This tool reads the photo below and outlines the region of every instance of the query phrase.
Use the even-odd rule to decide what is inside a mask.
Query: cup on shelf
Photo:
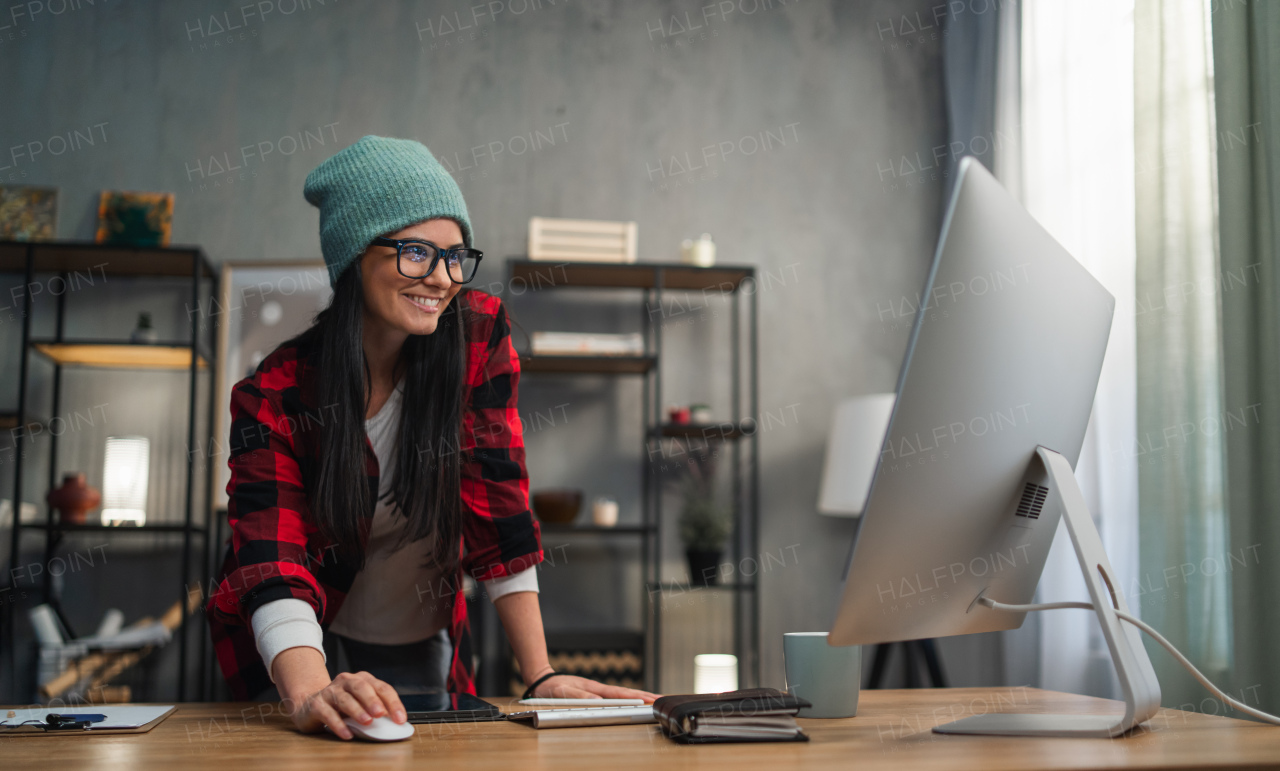
[[[619,507],[617,501],[607,497],[599,497],[593,502],[592,511],[592,520],[595,525],[602,527],[615,527],[618,521]]]
[[[712,267],[716,260],[716,246],[710,234],[704,232],[697,240],[685,239],[681,245],[681,256],[684,263],[700,267]]]

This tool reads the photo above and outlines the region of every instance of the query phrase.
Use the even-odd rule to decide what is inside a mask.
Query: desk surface
[[[807,743],[678,746],[660,735],[655,724],[534,730],[524,725],[504,722],[419,725],[414,739],[390,745],[340,741],[328,735],[300,735],[274,703],[186,704],[148,734],[100,736],[8,736],[0,738],[0,754],[9,768],[217,769],[223,771],[326,769],[443,767],[477,769],[601,769],[623,764],[633,768],[731,768],[741,771],[787,768],[930,769],[1099,768],[1280,768],[1280,727],[1174,710],[1162,710],[1143,731],[1118,739],[1041,739],[937,735],[929,730],[935,725],[974,714],[993,712],[1077,712],[1098,714],[1121,711],[1118,702],[1029,688],[869,691],[862,694],[857,718],[838,720],[799,720],[813,739]],[[509,710],[512,699],[489,699]]]

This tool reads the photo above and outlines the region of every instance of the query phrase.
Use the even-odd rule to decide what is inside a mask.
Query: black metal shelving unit
[[[210,380],[205,392],[206,427],[213,425],[216,353],[209,324],[202,329],[201,314],[190,310],[209,307],[216,294],[218,272],[198,247],[140,247],[67,241],[41,242],[0,242],[0,273],[21,274],[24,279],[17,410],[0,413],[0,426],[12,430],[14,455],[9,565],[17,565],[23,532],[44,534],[44,564],[49,564],[62,538],[90,532],[99,537],[165,533],[182,535],[181,575],[177,577],[176,597],[186,608],[194,566],[204,571],[210,560],[209,528],[212,521],[208,492],[213,482],[213,462],[203,461],[204,491],[196,495],[197,452],[187,452],[182,522],[155,522],[141,525],[59,524],[41,495],[34,496],[45,509],[44,522],[21,522],[24,487],[24,446],[27,434],[16,427],[43,425],[31,408],[29,387],[30,359],[34,353],[53,364],[51,421],[59,415],[64,367],[102,367],[145,371],[188,370],[187,448],[206,446],[197,435],[199,378],[203,372]],[[145,344],[89,338],[69,339],[64,332],[69,279],[82,274],[92,275],[95,271],[104,278],[161,279],[190,278],[189,310],[190,339]],[[56,295],[56,334],[51,338],[32,338],[36,275],[59,276],[64,290]],[[12,689],[19,690],[14,602],[5,602],[2,609]],[[183,612],[179,637],[177,701],[187,699],[189,624],[190,614]],[[197,698],[203,695],[208,659],[208,634],[202,630],[199,637]],[[59,474],[57,434],[50,432],[48,489],[56,487]],[[57,603],[51,582],[44,581],[40,592],[44,602]],[[26,700],[28,693],[9,693],[4,699],[12,703]],[[8,590],[16,589],[16,575],[8,577]],[[197,539],[200,556],[193,555]]]
[[[662,479],[650,459],[655,448],[674,439],[710,444],[720,442],[731,448],[733,531],[727,556],[740,565],[744,556],[759,554],[759,435],[755,423],[759,410],[758,385],[758,303],[755,288],[755,267],[748,266],[695,267],[683,264],[643,263],[550,262],[515,259],[508,260],[508,286],[520,286],[522,291],[585,288],[639,291],[645,354],[641,356],[521,356],[521,373],[572,375],[635,375],[643,378],[642,422],[643,428],[641,524],[614,528],[547,528],[548,533],[613,531],[617,537],[638,537],[641,543],[641,582],[645,592],[646,679],[651,690],[660,691],[662,635],[662,594],[670,592],[732,592],[734,596],[734,646],[739,664],[739,681],[745,685],[760,683],[759,628],[759,587],[757,578],[705,587],[669,580],[662,572],[662,541],[664,526]],[[661,312],[657,322],[651,309],[662,309],[666,292],[715,292],[730,296],[730,382],[731,420],[707,425],[679,425],[662,422],[662,372],[663,354]]]

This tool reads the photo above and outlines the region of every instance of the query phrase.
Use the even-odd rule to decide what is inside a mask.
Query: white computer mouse
[[[407,722],[398,724],[388,717],[375,717],[370,724],[366,725],[350,717],[345,718],[344,722],[356,738],[372,741],[387,742],[405,740],[415,735],[415,727]]]

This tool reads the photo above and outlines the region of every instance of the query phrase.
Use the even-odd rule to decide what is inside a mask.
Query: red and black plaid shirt
[[[335,618],[358,571],[318,531],[307,503],[318,465],[319,430],[327,416],[314,397],[313,378],[323,376],[310,364],[309,352],[283,345],[265,359],[253,376],[236,384],[231,395],[230,470],[228,513],[231,533],[227,554],[206,607],[217,659],[235,698],[250,699],[272,684],[257,648],[249,619],[260,606],[275,599],[297,598],[309,602],[324,628]],[[461,475],[463,525],[458,573],[443,583],[445,590],[424,600],[452,603],[449,633],[454,648],[447,681],[449,691],[474,693],[470,630],[462,588],[462,570],[481,581],[507,576],[542,562],[540,531],[528,508],[528,485],[521,423],[517,413],[518,356],[511,343],[507,315],[498,297],[465,289],[453,301],[468,313]],[[378,461],[366,439],[366,466],[371,502],[379,487]],[[366,517],[360,524],[362,548],[367,539],[370,522]]]

